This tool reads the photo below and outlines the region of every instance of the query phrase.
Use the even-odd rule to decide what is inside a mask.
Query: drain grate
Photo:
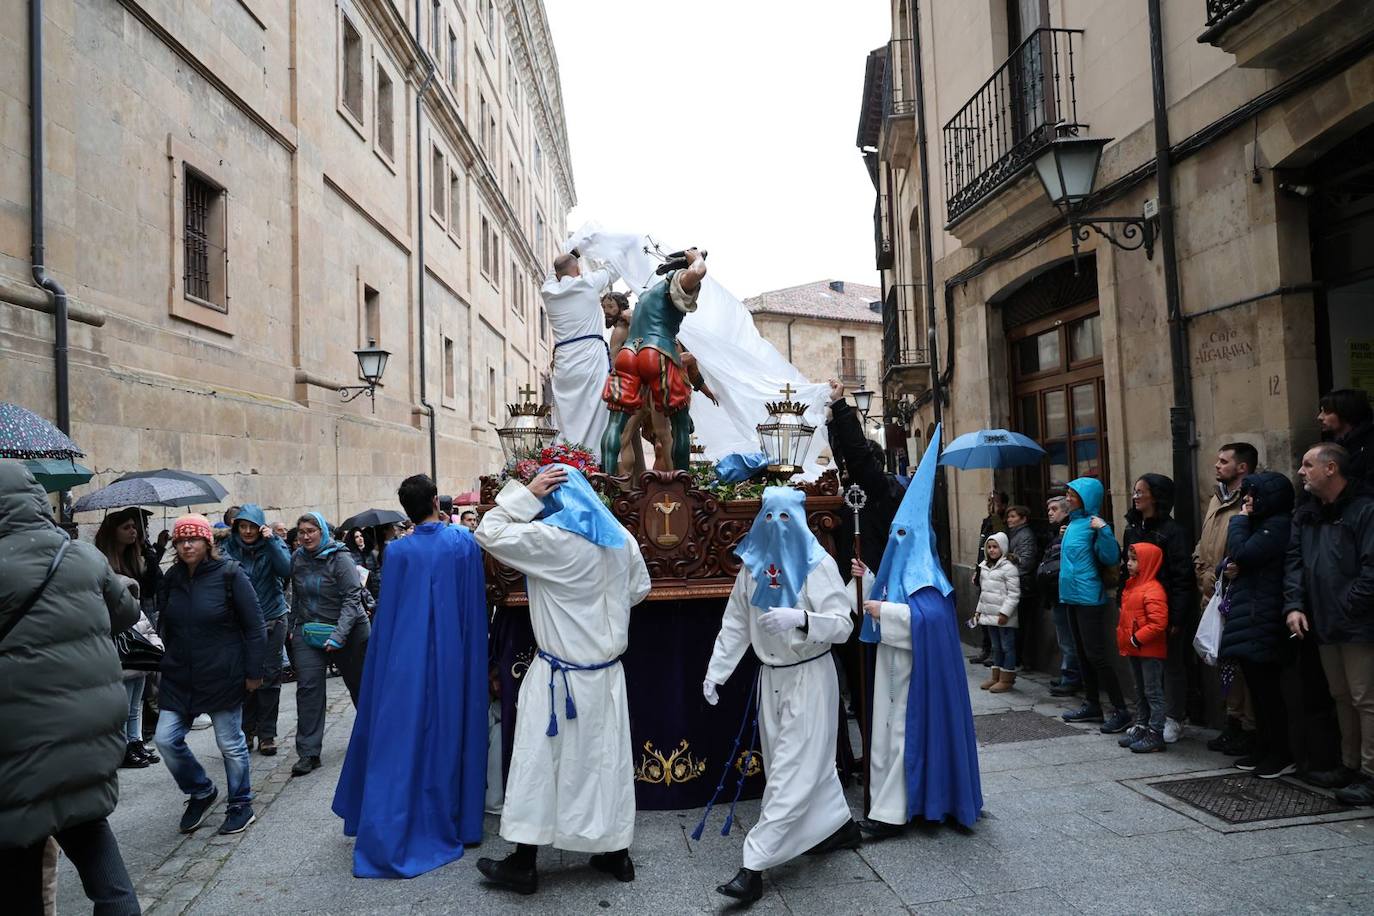
[[[1080,731],[1055,718],[1051,718],[1030,710],[1020,710],[1000,713],[975,716],[974,720],[978,744],[983,745],[1010,743],[1080,735]]]
[[[1346,807],[1328,797],[1280,780],[1261,780],[1247,774],[1224,774],[1215,776],[1178,780],[1167,780],[1148,783],[1151,787],[1231,824],[1320,815],[1346,811]]]

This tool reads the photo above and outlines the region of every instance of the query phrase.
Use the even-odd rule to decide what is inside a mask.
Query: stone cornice
[[[557,183],[566,208],[570,209],[577,203],[562,102],[557,60],[542,0],[503,0],[502,4],[511,36],[519,39],[513,43],[523,69],[527,90],[537,92],[540,104],[533,107],[536,129]]]

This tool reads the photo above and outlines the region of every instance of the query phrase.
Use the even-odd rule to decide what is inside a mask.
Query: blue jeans
[[[214,789],[214,784],[185,742],[193,718],[164,708],[161,710],[154,741],[169,770],[183,792],[194,799],[206,798]],[[242,728],[242,706],[210,712],[217,744],[224,762],[228,789],[226,801],[228,806],[247,805],[252,799],[249,754]]]
[[[124,679],[124,684],[128,701],[128,709],[125,728],[125,743],[142,743],[142,716],[143,698],[147,676],[141,674],[137,677]]]
[[[1063,679],[1073,682],[1080,681],[1079,663],[1067,606],[1057,601],[1052,609],[1056,638],[1061,654],[1060,674]]]
[[[1007,626],[990,626],[986,628],[991,636],[993,651],[993,666],[1005,671],[1014,672],[1017,666],[1016,647],[1016,639],[1018,628]]]
[[[1164,659],[1130,656],[1129,661],[1137,690],[1136,725],[1146,727],[1155,732],[1162,735],[1165,723],[1165,690],[1164,685],[1166,665]]]

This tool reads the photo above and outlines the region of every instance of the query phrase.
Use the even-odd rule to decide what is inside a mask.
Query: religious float
[[[690,470],[647,471],[633,478],[595,473],[589,475],[615,516],[637,540],[653,582],[652,592],[632,613],[628,649],[622,660],[628,690],[637,806],[648,811],[698,808],[709,799],[727,765],[758,663],[750,650],[720,694],[719,706],[706,705],[700,686],[740,563],[733,552],[760,510],[762,490],[767,484],[786,482],[797,474],[816,427],[805,423],[805,405],[792,400],[792,389],[782,389],[783,400],[768,403],[768,419],[756,428],[768,462],[760,479],[724,484],[696,445]],[[494,607],[493,650],[502,689],[503,765],[509,766],[519,685],[535,652],[523,575],[486,556],[487,596]],[[558,433],[549,423],[550,407],[533,401],[534,391],[525,388],[521,403],[508,405],[509,421],[499,432],[508,463],[501,474],[482,478],[481,501],[486,510],[509,478],[529,479],[542,458],[557,457],[575,465],[593,460],[589,452],[552,445]],[[828,470],[812,481],[793,484],[807,494],[808,525],[832,556],[845,507],[835,470]],[[752,752],[741,749],[729,763],[731,784],[745,776],[744,797],[758,797],[763,787],[761,760],[756,747]]]

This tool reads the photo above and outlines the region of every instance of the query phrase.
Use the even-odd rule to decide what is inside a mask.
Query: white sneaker
[[[212,725],[212,719],[206,714],[199,714],[193,721],[191,725],[191,730],[199,730],[207,728]]]
[[[1166,744],[1172,744],[1177,742],[1180,738],[1182,734],[1182,725],[1178,720],[1167,717],[1163,731],[1163,739]]]

